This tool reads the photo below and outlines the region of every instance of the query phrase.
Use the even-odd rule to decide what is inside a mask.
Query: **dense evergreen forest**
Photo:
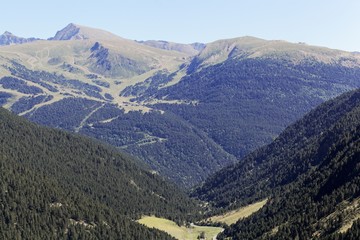
[[[128,156],[120,153],[112,147],[101,144],[87,138],[60,131],[38,126],[12,114],[4,109],[0,109],[0,129],[1,191],[1,234],[6,240],[10,235],[17,239],[26,237],[44,239],[44,235],[50,238],[65,238],[76,239],[81,235],[83,239],[87,239],[111,236],[122,239],[167,239],[169,236],[154,230],[149,230],[132,221],[144,214],[162,216],[174,220],[179,223],[188,220],[197,208],[196,204],[181,191],[173,185],[167,183],[158,175],[139,166]]]
[[[272,143],[256,151],[245,158],[237,165],[224,169],[207,180],[204,185],[197,189],[192,195],[211,203],[214,208],[232,208],[264,198],[270,198],[269,202],[261,210],[245,220],[239,221],[225,230],[221,237],[231,237],[235,239],[322,239],[328,237],[332,239],[346,239],[346,236],[356,236],[358,229],[357,224],[344,236],[336,232],[344,225],[355,219],[358,208],[356,203],[360,194],[360,89],[345,94],[323,104],[289,127]]]
[[[206,176],[220,169],[225,165],[233,164],[237,159],[226,152],[209,138],[204,132],[193,126],[174,114],[168,113],[153,112],[144,114],[136,111],[126,113],[113,104],[102,104],[95,101],[78,98],[68,98],[37,109],[35,115],[31,112],[24,116],[35,122],[52,127],[66,129],[72,131],[77,129],[81,133],[104,141],[112,145],[120,147],[125,151],[140,158],[159,173],[159,174],[168,178],[182,187],[187,186],[187,187],[204,180]],[[79,128],[79,126],[86,115],[90,115],[83,127]],[[89,114],[96,109],[95,113]]]
[[[171,239],[170,236],[162,232],[144,227],[117,213],[117,211],[91,199],[82,193],[73,188],[69,187],[65,188],[55,180],[42,173],[32,171],[25,167],[19,162],[5,156],[0,156],[1,187],[0,200],[1,204],[0,225],[0,238],[3,239],[135,239]]]
[[[309,111],[324,101],[347,91],[360,87],[360,68],[345,67],[334,64],[327,64],[310,60],[295,64],[289,60],[266,58],[234,58],[230,58],[222,63],[204,68],[197,69],[191,74],[186,76],[176,85],[156,91],[150,91],[143,94],[148,98],[153,98],[161,99],[165,97],[170,100],[197,101],[197,105],[185,104],[158,104],[156,108],[171,112],[183,118],[194,126],[203,131],[226,151],[240,159],[259,147],[269,143],[289,125],[300,118]]]

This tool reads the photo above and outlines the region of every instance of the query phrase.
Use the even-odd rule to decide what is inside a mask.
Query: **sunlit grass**
[[[263,200],[238,209],[236,210],[231,211],[224,214],[211,217],[206,220],[210,220],[213,222],[218,222],[225,223],[229,225],[235,223],[240,219],[245,218],[258,211],[259,210],[267,203],[268,199]]]
[[[182,226],[180,227],[174,222],[163,218],[159,218],[152,216],[145,216],[138,221],[138,222],[150,228],[155,228],[166,232],[172,236],[178,239],[183,240],[181,239],[188,240],[196,239],[204,231],[206,239],[211,239],[219,234],[223,229],[219,227],[199,226],[193,225],[189,227]]]

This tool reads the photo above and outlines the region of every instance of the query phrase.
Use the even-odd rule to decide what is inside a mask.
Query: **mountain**
[[[0,46],[7,45],[17,44],[21,44],[36,41],[41,39],[35,38],[25,38],[16,36],[13,34],[7,31],[6,31],[1,35],[0,36]]]
[[[199,188],[194,192],[194,196],[204,201],[208,201],[213,207],[231,208],[261,199],[269,198],[268,204],[250,217],[233,225],[225,231],[222,237],[231,237],[235,239],[341,239],[340,232],[346,232],[358,218],[360,210],[358,203],[360,196],[360,174],[359,170],[360,150],[360,90],[355,90],[322,104],[295,123],[287,128],[270,144],[250,154],[239,163],[235,165],[224,169],[210,178]],[[352,231],[354,235],[358,226],[356,223]]]
[[[15,236],[30,238],[41,238],[45,236],[51,236],[55,239],[63,237],[78,234],[88,239],[103,237],[131,239],[155,239],[159,238],[166,239],[170,237],[157,231],[147,229],[132,221],[144,215],[158,215],[181,222],[189,218],[196,208],[196,204],[177,188],[167,183],[160,177],[153,172],[135,164],[133,159],[110,146],[106,146],[93,140],[61,131],[38,126],[10,113],[7,110],[0,108],[0,132],[1,136],[0,161],[2,184],[0,195],[2,204],[1,227],[2,236]]]
[[[160,41],[146,41],[142,43],[122,38],[108,32],[75,24],[70,24],[50,39],[26,44],[0,47],[0,103],[6,108],[37,123],[81,133],[104,141],[140,158],[155,171],[183,187],[191,187],[205,180],[208,176],[224,167],[232,164],[257,148],[271,142],[287,126],[321,103],[344,92],[360,87],[360,55],[342,51],[282,41],[271,41],[250,37],[220,40],[212,43],[187,45]]]

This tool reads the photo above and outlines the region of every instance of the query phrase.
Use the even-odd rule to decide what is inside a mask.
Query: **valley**
[[[186,44],[153,40],[139,41],[126,39],[106,31],[71,23],[48,39],[24,38],[5,32],[0,38],[0,168],[1,175],[0,203],[0,239],[234,239],[318,239],[331,240],[358,239],[360,226],[360,144],[360,55],[356,53],[278,40],[266,40],[250,36],[199,43]]]

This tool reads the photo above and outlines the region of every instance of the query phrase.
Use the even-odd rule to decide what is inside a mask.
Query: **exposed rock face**
[[[34,41],[39,40],[38,38],[25,38],[16,36],[10,32],[6,31],[1,35],[0,36],[0,45],[8,45],[17,44],[21,44]]]
[[[112,52],[102,44],[97,42],[90,48],[91,54],[89,57],[89,69],[98,74],[110,77],[118,76],[125,77],[130,77],[136,75],[138,75],[150,70],[150,67],[145,64],[141,62],[136,61],[120,54]]]
[[[202,50],[206,47],[206,44],[197,42],[195,43],[190,44],[194,49],[200,52]]]
[[[57,32],[54,37],[49,39],[50,40],[78,40],[87,39],[87,37],[85,35],[81,34],[80,28],[76,25],[72,23],[71,23],[68,25],[63,29]]]

